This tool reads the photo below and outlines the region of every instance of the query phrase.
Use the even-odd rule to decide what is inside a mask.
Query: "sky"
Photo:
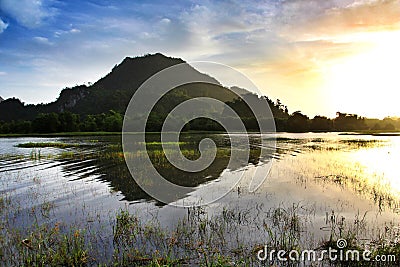
[[[238,0],[204,1],[178,1],[72,0],[0,0],[0,96],[4,98],[16,97],[27,103],[47,103],[55,100],[63,88],[96,81],[104,76],[127,56],[133,57],[156,52],[190,61],[212,61],[228,65],[246,74],[262,92],[273,100],[279,99],[288,107],[290,112],[299,111],[311,117],[318,114],[334,118],[337,111],[357,114],[368,117],[400,116],[400,71],[400,0],[285,0],[243,1]]]

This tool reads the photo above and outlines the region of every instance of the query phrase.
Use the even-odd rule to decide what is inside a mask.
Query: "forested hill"
[[[76,86],[72,88],[66,88],[62,90],[58,99],[54,102],[46,104],[32,105],[25,105],[21,100],[13,98],[4,101],[0,103],[0,121],[25,120],[33,120],[39,113],[50,113],[69,112],[81,115],[97,114],[106,113],[112,110],[120,113],[124,112],[129,101],[139,86],[146,80],[156,73],[164,69],[177,64],[184,63],[183,59],[167,57],[158,53],[156,54],[132,58],[125,58],[120,64],[115,66],[110,73],[93,84]],[[177,100],[187,97],[206,96],[217,98],[223,101],[233,101],[236,95],[222,86],[218,86],[207,84],[194,84],[185,88],[181,88],[180,92],[175,92]],[[189,68],[192,76],[200,76],[204,79],[213,83],[219,83],[213,78],[199,72],[193,68]]]
[[[35,105],[26,105],[21,100],[14,98],[3,100],[0,96],[0,133],[39,133],[81,131],[120,131],[125,110],[131,98],[142,83],[156,73],[164,69],[185,62],[181,59],[168,57],[158,53],[140,57],[126,58],[112,69],[110,73],[93,84],[76,86],[72,88],[66,88],[62,90],[57,100],[51,103]],[[214,83],[195,83],[181,86],[167,93],[157,104],[149,116],[147,123],[147,130],[154,131],[159,131],[168,113],[179,104],[188,99],[202,96],[214,98],[224,102],[237,112],[248,129],[257,130],[255,119],[243,100],[239,99],[237,94],[256,106],[265,102],[261,101],[261,97],[251,93],[244,89],[235,87],[230,90],[219,84],[217,80],[196,70],[189,65],[185,67],[184,74]],[[289,114],[287,107],[278,100],[275,102],[263,95],[263,98],[269,105],[274,118],[266,116],[267,120],[274,119],[278,131],[304,132],[309,131],[327,131],[378,130],[393,131],[400,128],[400,119],[394,118],[385,118],[384,120],[366,119],[357,115],[338,112],[335,119],[319,116],[310,119],[299,111]],[[210,120],[197,119],[187,125],[186,130],[221,130],[221,126]],[[198,105],[197,114],[212,114],[229,120],[223,106],[209,106],[205,103]],[[140,117],[145,114],[134,114]],[[174,118],[180,121],[185,118]]]

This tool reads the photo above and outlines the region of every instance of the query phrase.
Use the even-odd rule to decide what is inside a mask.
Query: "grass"
[[[3,137],[7,138],[8,137],[62,137],[91,136],[107,136],[120,135],[123,133],[121,132],[105,132],[99,131],[101,132],[70,132],[50,133],[39,133],[19,134],[0,134],[0,138]]]
[[[27,157],[23,155],[13,154],[3,154],[1,155],[0,156],[0,160],[7,160],[14,159],[12,160],[24,159]]]
[[[17,137],[69,137],[90,136],[109,136],[122,135],[122,131],[118,132],[109,132],[99,131],[97,132],[70,132],[48,133],[38,133],[16,134],[0,134],[0,138]],[[184,132],[181,134],[200,134],[202,133],[207,134],[211,133],[216,134],[221,133],[225,133],[225,132],[203,131],[192,131],[188,132]],[[146,135],[159,134],[159,132],[146,132]],[[131,133],[125,133],[128,134],[138,134],[137,132],[133,132]]]
[[[88,262],[88,250],[85,244],[84,232],[78,229],[69,232],[65,234],[60,232],[58,224],[56,224],[50,228],[46,225],[40,226],[29,234],[26,239],[21,240],[19,251],[21,259],[17,260],[16,262],[22,265],[29,266],[86,266]]]
[[[47,184],[47,176],[39,176],[35,173],[32,183],[24,194],[27,203],[15,200],[19,193],[7,190],[7,182],[11,180],[11,175],[0,176],[0,187],[5,193],[0,196],[0,265],[9,266],[258,266],[303,266],[308,264],[303,262],[260,262],[256,257],[258,251],[267,245],[270,250],[294,250],[335,248],[336,240],[343,238],[347,240],[349,249],[361,251],[366,247],[370,248],[374,255],[391,254],[397,256],[397,261],[383,266],[399,266],[400,253],[399,236],[399,226],[397,222],[380,227],[368,223],[365,218],[365,214],[342,214],[336,210],[327,213],[323,237],[314,237],[316,214],[316,206],[301,203],[283,204],[266,208],[259,203],[242,207],[221,206],[188,208],[187,214],[168,227],[156,217],[149,219],[144,218],[136,211],[144,208],[133,205],[117,210],[113,209],[108,218],[99,216],[102,208],[91,213],[85,207],[85,203],[73,201],[76,191],[70,196],[64,195],[63,186],[60,186],[59,198],[69,198],[64,207],[57,200],[47,197],[42,188]],[[354,193],[359,191],[369,199],[374,196],[383,198],[382,202],[393,202],[393,199],[385,198],[385,188],[380,192],[377,187],[362,180],[362,172],[352,166],[342,166],[342,161],[334,158],[336,152],[314,151],[292,162],[291,166],[316,183],[332,183],[341,187],[354,188]],[[106,146],[106,150],[91,154],[77,153],[67,150],[53,157],[72,159],[102,158],[123,161],[124,155],[119,144]],[[370,262],[334,262],[324,261],[321,266],[377,266]],[[56,212],[65,208],[69,211],[68,217],[79,218],[79,222],[64,222],[55,216]],[[151,150],[149,156],[163,164],[167,162],[164,153],[159,150]],[[200,154],[194,150],[183,149],[182,153],[189,158],[196,158]],[[222,149],[217,152],[220,157],[229,158],[229,150]],[[38,149],[32,152],[31,158],[35,159],[43,157]],[[350,141],[342,145],[359,147],[359,141]],[[127,154],[129,156],[144,156],[139,152]],[[361,142],[361,147],[375,144]],[[30,204],[36,199],[38,203],[31,208]],[[92,199],[89,192],[84,199]],[[281,175],[291,177],[288,172]],[[19,179],[24,182],[23,173]],[[301,166],[296,168],[295,163]]]
[[[0,262],[6,266],[219,266],[303,266],[301,261],[287,262],[260,262],[256,257],[258,251],[266,246],[271,250],[300,251],[307,249],[317,250],[332,248],[337,249],[336,242],[340,237],[348,241],[347,249],[356,250],[362,252],[367,245],[373,255],[396,255],[397,262],[388,262],[384,266],[398,266],[400,255],[400,244],[397,240],[396,224],[388,225],[383,229],[377,229],[376,236],[366,241],[364,232],[368,230],[364,216],[359,215],[352,219],[343,217],[333,211],[327,216],[326,227],[328,231],[325,239],[317,239],[309,236],[310,221],[313,217],[314,209],[298,203],[288,206],[281,205],[273,208],[265,209],[260,205],[245,208],[233,207],[224,207],[218,212],[209,213],[206,207],[193,207],[187,209],[187,215],[180,219],[171,227],[163,227],[162,222],[155,218],[148,220],[142,219],[140,215],[127,209],[120,209],[111,215],[109,220],[99,220],[100,225],[94,228],[92,216],[83,217],[81,224],[63,223],[49,219],[52,210],[57,209],[55,205],[45,200],[36,209],[29,212],[32,217],[29,224],[22,227],[13,224],[14,213],[28,212],[26,209],[18,209],[19,203],[13,201],[9,196],[0,198]],[[376,266],[371,262],[331,262],[327,260],[322,263],[325,267],[332,263],[336,266]],[[75,212],[85,214],[83,205],[75,207]],[[255,229],[249,236],[243,234],[245,229]]]
[[[146,146],[159,146],[161,147],[163,145],[182,145],[189,144],[189,142],[181,142],[183,141],[177,142],[159,142],[153,141],[151,142],[146,142]]]
[[[48,148],[48,147],[65,149],[66,148],[74,148],[82,146],[80,144],[66,143],[47,142],[37,142],[39,143],[34,142],[30,142],[28,143],[22,143],[17,145],[17,147],[22,148]]]
[[[124,157],[128,158],[133,157],[147,157],[147,155],[156,162],[163,163],[167,163],[169,162],[165,155],[166,151],[162,148],[162,142],[147,142],[146,145],[151,148],[147,151],[123,152],[121,144],[110,144],[105,146],[106,150],[102,150],[94,153],[78,153],[71,151],[65,151],[55,155],[51,154],[42,155],[40,148],[58,148],[62,149],[73,148],[78,148],[88,146],[87,144],[53,142],[30,142],[28,143],[22,143],[17,145],[16,147],[23,148],[30,148],[34,149],[30,153],[29,159],[34,160],[38,160],[43,158],[52,159],[94,159],[111,160],[119,162],[125,161]],[[201,154],[198,150],[185,148],[178,151],[167,149],[169,154],[173,156],[178,155],[181,153],[187,158],[193,160],[199,158]],[[225,158],[230,156],[230,149],[221,148],[217,150],[217,158]],[[2,155],[0,159],[4,159],[17,158],[23,159],[26,157],[22,155]],[[169,146],[175,144],[182,145],[191,144],[188,142],[166,142],[165,145]],[[254,158],[257,151],[253,150],[250,153]],[[211,153],[212,156],[212,151],[206,151],[206,153]]]
[[[17,137],[68,137],[91,136],[107,136],[122,135],[122,131],[120,132],[104,132],[100,131],[98,132],[71,132],[49,133],[39,133],[17,134],[0,134],[0,138]],[[394,130],[356,130],[346,133],[339,133],[339,135],[379,135],[377,136],[386,135],[392,135],[396,136],[400,135],[399,130],[398,129]],[[183,135],[188,134],[188,135],[193,134],[223,134],[226,132],[220,131],[189,131],[187,132],[182,132]],[[159,134],[159,132],[146,132],[147,135],[155,134]],[[139,134],[134,132],[133,132],[128,134]],[[254,133],[259,133],[255,131]],[[251,132],[253,131],[248,131]]]
[[[101,233],[83,230],[76,226],[57,223],[32,224],[28,229],[2,229],[2,238],[0,238],[0,259],[5,265],[34,266],[196,266],[248,266],[277,264],[281,266],[302,266],[303,261],[286,262],[261,262],[256,258],[257,252],[266,245],[270,250],[301,251],[305,249],[317,250],[332,248],[337,249],[336,242],[340,237],[348,241],[347,249],[363,252],[365,244],[359,241],[363,235],[363,218],[348,222],[331,216],[327,223],[330,233],[327,239],[316,241],[306,241],[307,221],[312,213],[304,214],[299,203],[292,206],[273,208],[265,212],[257,231],[257,235],[263,239],[251,240],[240,234],[243,227],[256,226],[253,221],[260,222],[256,215],[251,215],[250,210],[224,208],[221,213],[212,215],[207,213],[204,208],[189,208],[187,216],[181,220],[171,229],[163,228],[158,220],[144,221],[136,214],[122,208],[114,214],[112,221],[112,235],[108,237]],[[391,229],[387,229],[385,233],[377,240],[370,241],[369,245],[372,255],[397,255],[397,261],[388,263],[384,266],[399,266],[400,244],[393,239],[387,244]],[[334,266],[375,266],[373,262],[346,262],[336,261]],[[99,258],[99,250],[105,242],[112,247],[110,257]],[[326,260],[322,263],[327,266],[330,262]]]
[[[392,135],[396,135],[396,134],[400,135],[400,130],[398,129],[394,129],[396,130],[354,130],[350,132],[343,133],[339,133],[339,135],[383,135],[387,134]]]

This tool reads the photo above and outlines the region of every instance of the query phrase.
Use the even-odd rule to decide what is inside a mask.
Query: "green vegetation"
[[[58,133],[54,133],[40,134],[35,133],[25,134],[0,134],[0,138],[3,137],[74,137],[95,136],[107,136],[120,135],[123,133],[121,132],[62,132]]]
[[[312,131],[316,132],[325,131],[357,131],[373,133],[391,131],[396,131],[400,129],[400,119],[394,118],[386,118],[382,120],[369,119],[352,114],[337,112],[337,117],[333,119],[321,116],[315,116],[312,120],[298,111],[291,114],[286,123],[286,129],[290,132],[303,132]],[[378,127],[375,125],[381,125]]]
[[[303,232],[307,229],[307,221],[314,211],[298,204],[294,204],[290,207],[276,207],[265,212],[262,225],[258,225],[259,238],[255,241],[246,239],[241,233],[242,228],[260,220],[247,209],[235,209],[223,208],[219,214],[211,215],[203,208],[188,208],[186,216],[171,229],[163,228],[158,220],[144,221],[135,214],[123,209],[116,212],[110,222],[105,222],[104,227],[108,223],[112,223],[112,235],[107,237],[95,231],[87,231],[78,226],[66,225],[60,222],[29,225],[28,229],[1,228],[0,249],[0,259],[5,265],[22,266],[182,266],[192,265],[203,266],[257,266],[261,263],[257,258],[257,252],[267,246],[269,250],[300,251],[307,249],[313,249],[317,251],[331,248],[338,249],[336,242],[339,238],[348,241],[344,252],[350,249],[362,253],[367,243],[372,258],[377,255],[392,255],[399,256],[399,244],[394,241],[395,226],[388,226],[378,240],[359,239],[364,234],[365,222],[361,215],[348,222],[333,211],[327,216],[326,229],[328,238],[323,240],[313,240]],[[375,266],[373,262],[363,261],[361,257],[361,261],[334,261],[335,266]],[[112,255],[99,249],[110,249],[103,246],[104,242],[110,242]],[[400,258],[392,262],[386,262],[384,266],[398,266]],[[290,261],[290,266],[302,266],[303,261]],[[12,202],[1,201],[3,209],[12,206]],[[329,264],[329,260],[325,259],[321,264]],[[286,263],[275,261],[280,265]],[[2,226],[8,225],[6,220]],[[260,211],[263,207],[257,207]]]
[[[161,142],[151,141],[153,142],[146,142],[146,145],[149,146],[154,146],[169,145],[177,145],[175,144],[181,145],[188,144],[188,142]]]
[[[66,143],[58,143],[52,142],[40,143],[36,143],[31,142],[27,143],[22,143],[17,145],[17,147],[24,148],[45,148],[47,147],[60,148],[64,149],[65,148],[80,147],[81,145],[80,144]]]
[[[85,188],[85,198],[90,201],[76,202],[82,188],[72,189],[71,195],[66,195],[64,186],[60,184],[58,194],[62,201],[46,194],[45,187],[50,184],[47,176],[33,175],[27,180],[25,171],[0,180],[0,186],[6,190],[0,197],[0,265],[11,266],[258,266],[303,266],[305,262],[259,262],[256,253],[266,245],[271,250],[293,250],[300,252],[304,249],[314,249],[318,251],[331,247],[337,249],[336,240],[344,238],[348,244],[345,251],[349,249],[362,252],[367,246],[372,252],[371,258],[377,255],[396,255],[397,262],[386,262],[386,266],[399,266],[398,222],[390,221],[384,225],[366,219],[365,214],[344,213],[342,207],[327,208],[326,218],[317,205],[309,202],[277,204],[272,207],[258,200],[242,206],[219,204],[210,207],[192,208],[177,210],[176,221],[170,224],[151,212],[146,214],[146,205],[128,205],[118,210],[114,207],[109,211],[88,207],[93,195],[93,200],[99,192],[91,188]],[[353,139],[328,142],[321,138],[303,140],[286,138],[279,138],[279,142],[297,145],[301,142],[310,143],[320,148],[296,157],[296,161],[290,160],[292,169],[283,164],[276,170],[284,177],[292,177],[299,186],[312,183],[337,186],[350,189],[350,194],[359,194],[361,198],[372,199],[381,209],[398,207],[398,198],[390,194],[382,183],[371,184],[353,164],[343,165],[340,154],[334,162],[339,149],[331,152],[330,147],[362,149],[378,146],[385,142],[374,140]],[[88,142],[98,144],[101,150],[88,153],[82,149],[65,150],[51,157],[65,163],[64,159],[71,159],[72,165],[63,164],[65,173],[75,173],[74,178],[89,167],[104,168],[98,174],[109,183],[109,191],[121,193],[126,201],[146,199],[136,188],[130,176],[125,173],[124,156],[140,157],[146,155],[138,150],[123,154],[120,143],[103,143],[102,138],[87,138]],[[166,173],[172,169],[165,156],[165,151],[161,150],[161,142],[151,139],[146,144],[150,145],[149,155]],[[193,160],[200,155],[196,148],[195,138],[173,143],[182,146],[182,154]],[[7,183],[21,182],[29,184],[21,201],[15,191],[7,191]],[[326,260],[320,266],[375,266],[373,262],[330,262]],[[217,150],[217,160],[229,160],[229,150],[224,147]],[[33,149],[30,158],[34,161],[50,155],[41,153],[39,149]],[[209,174],[219,173],[225,168],[226,164],[219,168]],[[258,159],[257,149],[252,149],[251,156]],[[67,179],[59,179],[57,183],[73,183]],[[247,197],[238,187],[238,197]],[[63,214],[65,209],[71,221],[64,219]],[[172,172],[173,176],[182,179],[187,178]],[[196,180],[203,178],[207,176],[203,172]],[[15,159],[24,159],[16,155],[9,155]],[[26,154],[24,160],[30,160]],[[265,196],[261,193],[257,198]]]
[[[0,123],[0,133],[5,134],[27,134],[34,133],[38,134],[61,133],[92,132],[121,132],[123,118],[121,114],[114,111],[110,110],[108,114],[87,115],[81,120],[80,115],[68,112],[56,113],[39,113],[33,121],[13,121]]]
[[[398,130],[384,130],[386,131],[378,130],[374,130],[368,129],[370,130],[354,130],[350,133],[341,133],[338,135],[365,135],[382,136],[399,136],[400,134]]]
[[[58,113],[40,114],[32,121],[22,121],[0,122],[0,137],[31,136],[73,136],[100,135],[121,134],[123,117],[121,113],[111,110],[106,114],[88,115],[82,116],[68,112]],[[298,111],[290,115],[284,110],[267,98],[265,98],[272,110],[275,117],[274,119],[277,131],[300,132],[305,132],[312,131],[316,132],[327,131],[350,131],[357,132],[361,134],[374,134],[396,132],[400,129],[400,119],[394,118],[386,118],[382,120],[375,120],[363,118],[353,114],[338,113],[336,119],[330,119],[326,117],[315,116],[312,120]],[[194,132],[205,131],[222,132],[225,130],[215,121],[203,118],[198,118],[185,125],[183,131],[196,131]],[[248,131],[258,131],[258,124],[255,118],[247,115],[249,111],[242,107],[244,102],[236,99],[234,103],[227,102],[232,108],[236,109]],[[162,115],[156,112],[152,112],[147,123],[146,130],[149,132],[156,132],[161,131],[161,127],[168,111]],[[232,119],[228,117],[221,117],[222,121],[228,125]],[[261,118],[265,121],[269,118]]]
[[[185,62],[181,59],[166,57],[160,53],[133,58],[127,58],[120,64],[115,66],[109,74],[92,85],[80,85],[62,90],[58,99],[54,102],[48,104],[28,105],[15,98],[7,99],[0,103],[0,134],[35,134],[66,132],[121,132],[122,118],[130,100],[141,84],[155,73],[164,69]],[[222,86],[218,85],[218,81],[208,75],[200,73],[190,67],[187,71],[197,77],[200,76],[211,83],[197,83],[181,86],[170,91],[161,98],[150,114],[133,114],[139,118],[149,115],[146,126],[146,131],[153,132],[159,132],[167,115],[175,107],[184,101],[198,97],[208,97],[220,100],[228,105],[238,114],[249,131],[258,131],[259,127],[251,110],[246,103],[252,103],[253,108],[265,108],[266,102],[272,112],[273,118],[265,114],[260,120],[274,120],[277,131],[303,132],[312,131],[346,131],[363,130],[394,131],[400,129],[400,120],[396,118],[386,118],[382,120],[364,118],[357,115],[338,112],[334,120],[320,115],[310,119],[299,111],[289,114],[288,108],[278,98],[275,102],[265,96],[261,97],[240,88],[232,88],[236,93]],[[215,121],[203,118],[198,118],[187,123],[183,131],[223,131],[224,129]],[[205,104],[199,107],[198,114],[206,114],[219,117],[229,126],[231,119],[221,107],[216,107]],[[177,122],[185,121],[184,115],[173,119]],[[135,76],[131,71],[135,69]],[[240,98],[236,94],[240,94]]]

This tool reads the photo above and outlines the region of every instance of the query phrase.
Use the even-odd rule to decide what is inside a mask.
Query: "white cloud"
[[[43,0],[20,0],[17,2],[14,0],[0,0],[0,9],[16,20],[20,24],[28,28],[35,28],[40,26],[46,18],[48,18],[54,15],[54,9],[50,9],[45,6]]]
[[[9,24],[4,22],[0,17],[0,33],[1,33],[5,30],[6,30]]]
[[[54,32],[54,37],[58,37],[56,38],[63,36],[61,35],[70,34],[76,34],[81,32],[81,30],[76,28],[73,28],[69,30],[58,30]]]
[[[78,33],[82,32],[78,29],[74,28],[69,31],[71,33]]]
[[[183,57],[188,60],[213,60],[236,66],[239,62],[246,63],[265,59],[275,55],[275,51],[276,47],[280,47],[282,43],[276,34],[270,30],[278,12],[277,7],[273,4],[262,5],[255,2],[250,3],[232,0],[230,1],[208,2],[201,5],[195,5],[181,13],[177,18],[181,23],[186,31],[174,31],[174,32],[187,35],[186,39],[188,40],[184,48],[179,50],[172,48],[169,51]]]
[[[0,72],[0,76],[8,75],[7,74],[7,72],[1,71]]]
[[[164,18],[160,20],[160,23],[166,25],[167,25],[171,23],[171,20],[167,18]]]
[[[33,38],[35,42],[40,43],[38,44],[52,45],[53,43],[48,40],[50,39],[43,37],[38,36]]]

